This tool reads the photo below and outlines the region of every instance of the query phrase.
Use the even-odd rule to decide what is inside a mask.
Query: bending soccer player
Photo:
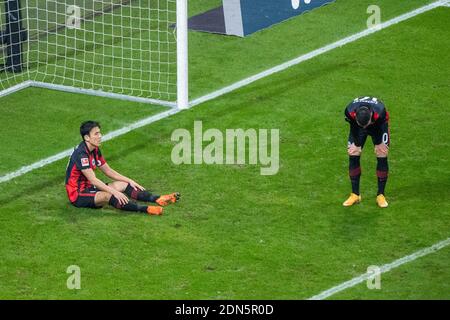
[[[360,157],[368,135],[371,136],[375,148],[375,152],[377,159],[377,166],[376,171],[378,182],[378,189],[376,201],[379,207],[384,208],[388,206],[387,202],[384,195],[388,174],[388,154],[390,141],[389,122],[389,115],[382,101],[373,97],[362,97],[356,99],[346,107],[345,112],[346,121],[350,123],[350,132],[348,140],[349,172],[352,188],[352,192],[349,198],[342,204],[345,206],[350,206],[361,201],[361,197],[359,188],[360,184],[361,169],[360,164]]]
[[[107,204],[121,210],[147,213],[151,215],[160,215],[164,212],[162,206],[177,202],[180,196],[178,192],[161,196],[152,194],[143,187],[131,179],[122,175],[110,167],[106,162],[99,148],[102,139],[100,124],[94,121],[87,121],[81,124],[80,131],[83,140],[75,149],[70,158],[66,173],[66,190],[70,201],[75,207],[100,208]],[[97,167],[108,177],[114,180],[113,182],[106,184],[97,178],[94,171]],[[129,197],[136,200],[156,203],[157,206],[140,205],[135,202],[129,201]]]

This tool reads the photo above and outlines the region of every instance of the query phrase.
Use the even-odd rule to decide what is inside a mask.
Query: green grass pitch
[[[163,193],[177,191],[182,192],[182,201],[166,209],[163,217],[126,214],[106,207],[100,210],[77,209],[69,204],[64,187],[66,158],[0,185],[0,299],[306,299],[365,272],[368,266],[385,264],[450,237],[450,144],[449,139],[450,64],[448,60],[450,9],[442,6],[211,101],[104,143],[102,150],[109,164],[152,190]],[[383,21],[432,2],[424,0],[339,0],[333,4],[242,39],[190,32],[190,96],[196,98],[366,28],[367,7],[372,4],[380,5]],[[77,127],[83,119],[94,118],[102,123],[105,133],[166,109],[160,107],[33,88],[0,99],[2,126],[0,133],[0,176],[74,146],[78,141]],[[173,165],[170,156],[174,144],[169,137],[176,128],[185,128],[192,131],[195,120],[202,120],[204,129],[253,128],[280,129],[280,170],[276,176],[261,176],[258,165]],[[343,109],[353,97],[369,94],[384,99],[391,116],[390,174],[386,193],[391,206],[383,211],[376,207],[375,157],[369,140],[363,153],[361,190],[364,201],[356,207],[344,208],[341,204],[350,191],[347,170],[346,142],[348,126],[343,117]],[[382,275],[381,290],[369,290],[364,283],[335,295],[330,299],[450,299],[450,251],[448,247]],[[66,286],[70,264],[81,267],[81,290],[69,290]],[[220,4],[218,0],[190,2],[190,16]]]

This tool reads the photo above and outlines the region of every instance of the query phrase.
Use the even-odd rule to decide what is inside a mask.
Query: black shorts
[[[76,200],[72,203],[75,207],[84,208],[101,208],[100,206],[96,206],[95,203],[95,196],[98,191],[100,191],[93,186],[91,187],[83,190],[78,193],[78,196]]]
[[[348,139],[348,146],[353,143],[357,144],[356,142],[360,143],[361,148],[363,148],[367,138],[367,136],[371,136],[374,145],[378,145],[382,143],[386,144],[388,147],[390,144],[390,133],[389,126],[388,122],[384,122],[381,126],[364,129],[365,128],[359,128],[358,133],[358,137],[354,137],[350,131]]]

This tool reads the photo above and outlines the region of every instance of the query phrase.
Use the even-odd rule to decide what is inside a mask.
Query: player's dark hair
[[[82,123],[80,127],[80,133],[84,141],[84,136],[89,134],[92,129],[96,127],[101,128],[100,123],[95,121],[86,121]]]
[[[370,122],[371,116],[372,115],[370,110],[368,107],[364,106],[361,106],[356,112],[356,120],[359,125],[364,127],[365,126]]]

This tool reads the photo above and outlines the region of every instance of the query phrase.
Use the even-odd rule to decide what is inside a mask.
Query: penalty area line
[[[429,247],[420,250],[413,253],[409,255],[396,260],[391,263],[384,265],[380,267],[380,274],[389,272],[393,269],[422,257],[433,253],[446,247],[450,245],[450,238],[439,242]],[[331,296],[347,289],[355,286],[373,277],[373,274],[365,273],[359,276],[338,285],[322,292],[308,299],[309,300],[323,300]]]
[[[375,28],[367,29],[320,48],[279,65],[228,86],[196,99],[192,100],[189,104],[189,108],[196,106],[248,85],[256,81],[282,71],[330,51],[368,36],[379,31],[433,9],[440,6],[448,4],[448,0],[439,0],[404,14],[380,24]],[[0,177],[0,183],[6,182],[23,175],[31,171],[45,166],[67,157],[72,153],[73,149],[68,149],[55,155],[41,160]],[[103,141],[110,140],[134,130],[155,122],[173,115],[183,110],[175,108],[156,115],[145,118],[130,125],[111,132],[105,135]]]

